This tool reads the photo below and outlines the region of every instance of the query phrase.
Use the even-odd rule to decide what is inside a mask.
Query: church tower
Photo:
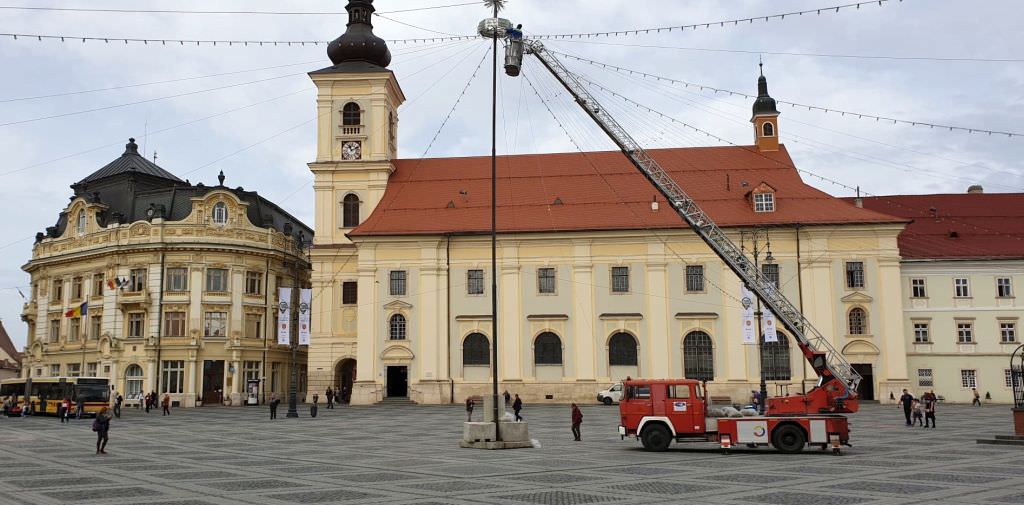
[[[751,122],[755,125],[755,143],[759,151],[779,151],[778,115],[780,114],[776,107],[776,101],[768,93],[767,81],[763,73],[763,64],[758,64],[761,69],[761,74],[758,80],[758,95],[753,105]]]
[[[346,9],[349,15],[346,32],[328,45],[327,53],[333,65],[308,73],[317,88],[317,144],[316,159],[308,165],[314,176],[315,208],[315,237],[311,257],[313,265],[312,344],[310,348],[309,383],[311,390],[345,387],[351,392],[356,370],[357,298],[363,287],[357,271],[357,250],[346,235],[366,219],[382,198],[390,175],[395,169],[392,161],[397,155],[398,108],[406,99],[393,72],[387,68],[392,59],[386,42],[373,33],[372,16],[374,9],[372,0],[349,0]]]

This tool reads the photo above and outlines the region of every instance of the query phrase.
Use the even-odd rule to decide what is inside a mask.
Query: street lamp
[[[764,337],[762,325],[762,310],[760,297],[756,297],[756,305],[755,316],[757,324],[757,344],[760,367],[760,400],[758,404],[759,414],[764,414],[766,409],[767,393],[764,348]],[[755,270],[761,272],[760,256],[761,252],[760,240],[764,240],[766,253],[764,260],[765,264],[774,264],[775,260],[770,247],[770,239],[766,228],[755,228],[749,233],[752,244]],[[741,231],[741,249],[745,241],[746,232]]]
[[[298,319],[300,307],[298,302],[300,297],[299,267],[302,262],[302,255],[304,250],[308,250],[309,245],[301,230],[295,237],[295,245],[298,250],[298,254],[291,263],[293,272],[293,287],[291,291],[290,310],[287,317],[291,319],[289,345],[291,351],[289,397],[288,410],[286,414],[287,419],[300,417],[297,410],[297,399],[298,373],[296,364],[297,359],[299,323]],[[289,262],[285,260],[285,267]]]

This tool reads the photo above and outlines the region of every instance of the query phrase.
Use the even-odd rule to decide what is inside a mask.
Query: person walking
[[[100,410],[92,424],[92,430],[97,433],[96,454],[106,454],[105,449],[108,442],[108,434],[110,425],[111,415],[109,412],[109,408],[105,406]]]
[[[79,395],[76,399],[76,419],[81,419],[84,414],[84,399]]]
[[[65,401],[67,400],[63,400],[58,403],[57,410],[57,417],[62,425],[65,421]]]
[[[514,418],[516,422],[522,422],[522,417],[520,413],[522,409],[523,404],[518,394],[515,394],[515,398],[512,405],[514,413]]]
[[[913,425],[921,425],[923,428],[924,405],[922,401],[915,400],[912,407]]]
[[[333,409],[334,399],[334,392],[331,387],[328,387],[325,394],[327,405],[326,403],[326,408]]]
[[[922,396],[925,403],[924,412],[925,418],[923,427],[926,428],[930,427],[934,429],[935,427],[935,412],[937,401],[937,399],[933,391],[931,391]]]
[[[976,406],[980,407],[981,406],[980,395],[976,388],[972,388],[973,398],[972,402],[972,406]]]
[[[4,418],[8,417],[8,413],[11,407],[11,402],[10,398],[6,397],[3,399],[2,406],[2,413]]]
[[[278,397],[277,399],[276,393],[272,393],[270,399],[269,403],[270,411],[270,419],[277,419],[277,409],[279,402]]]
[[[147,392],[144,398],[145,410],[146,413],[149,413],[152,401],[151,399],[151,395]]]
[[[66,397],[64,401],[64,410],[65,422],[70,423],[70,419],[72,418],[73,414],[73,410],[72,402],[70,397]]]
[[[162,408],[163,412],[162,415],[165,416],[170,415],[170,410],[171,400],[169,394],[165,394],[165,395],[162,401]]]
[[[474,401],[471,397],[467,397],[466,400],[465,405],[467,416],[467,422],[472,422],[472,413],[475,405]]]
[[[581,425],[583,418],[582,412],[575,403],[571,403],[571,427],[574,438],[574,441],[581,441]]]
[[[122,405],[124,400],[122,395],[119,393],[115,393],[115,399],[113,412],[116,418],[120,418]]]
[[[504,400],[506,407],[508,406],[511,400],[511,395],[506,389],[503,394]]]
[[[899,402],[902,407],[904,411],[906,422],[906,426],[912,426],[911,416],[911,412],[912,406],[914,399],[913,395],[910,394],[907,389],[903,389],[903,393],[900,398]]]

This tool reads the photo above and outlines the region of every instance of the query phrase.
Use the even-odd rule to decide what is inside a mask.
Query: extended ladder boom
[[[525,53],[534,55],[572,95],[576,101],[666,199],[669,203],[700,237],[772,312],[795,339],[801,350],[820,378],[818,388],[829,388],[836,395],[830,395],[832,408],[838,411],[851,411],[843,407],[845,400],[853,403],[861,377],[832,345],[774,285],[772,281],[765,277],[745,255],[669,175],[618,123],[597,101],[570,71],[538,41],[525,40]]]

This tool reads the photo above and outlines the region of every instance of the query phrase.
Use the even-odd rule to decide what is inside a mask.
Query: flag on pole
[[[754,300],[753,295],[741,281],[741,302],[743,309],[742,328],[743,344],[756,344],[756,334],[754,326]]]
[[[108,279],[107,281],[107,285],[110,290],[112,290],[116,289],[117,286],[114,279]]]
[[[299,312],[298,320],[299,328],[299,345],[310,345],[310,330],[311,308],[311,289],[300,289]]]
[[[774,315],[769,309],[763,309],[762,320],[765,338],[764,336],[765,342],[778,342],[778,336],[776,330],[776,323]]]
[[[75,308],[69,310],[63,315],[68,318],[81,317],[87,315],[87,308],[88,302],[83,302],[82,304]]]
[[[290,331],[291,307],[290,303],[291,299],[291,288],[279,288],[278,321],[278,345],[290,345]]]

